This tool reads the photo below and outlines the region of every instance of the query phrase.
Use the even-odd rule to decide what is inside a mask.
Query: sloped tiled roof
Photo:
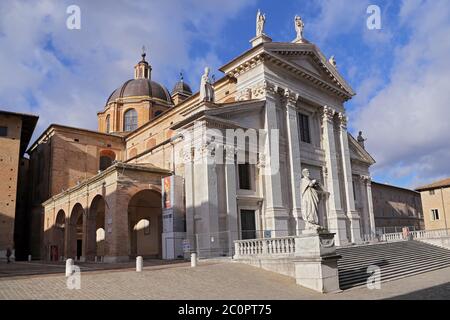
[[[422,191],[439,188],[446,187],[450,187],[450,178],[447,178],[442,180],[417,188],[416,187],[416,191]]]

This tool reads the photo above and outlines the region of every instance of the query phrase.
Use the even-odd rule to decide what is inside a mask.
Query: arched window
[[[116,157],[115,153],[113,151],[109,150],[102,150],[100,153],[100,157],[99,170],[102,171],[106,169],[111,166]]]
[[[106,120],[106,133],[110,133],[110,115],[107,115]]]
[[[124,125],[123,127],[125,132],[132,131],[136,129],[137,129],[138,124],[138,120],[137,113],[135,109],[128,109],[124,114]]]

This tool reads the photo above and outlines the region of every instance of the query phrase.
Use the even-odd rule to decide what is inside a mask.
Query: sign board
[[[182,243],[183,248],[183,252],[190,252],[191,248],[190,243],[188,239],[184,239]]]
[[[271,238],[271,232],[272,234],[271,230],[264,230],[264,238]]]

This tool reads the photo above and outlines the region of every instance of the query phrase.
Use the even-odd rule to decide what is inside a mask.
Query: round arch
[[[154,188],[137,191],[130,199],[128,207],[129,243],[129,254],[131,258],[139,255],[148,258],[162,258],[162,214],[161,195],[160,191]]]
[[[50,261],[56,261],[60,260],[60,257],[64,257],[65,234],[66,222],[66,215],[64,210],[60,209],[56,214],[54,223],[53,228],[53,243],[50,249]]]
[[[89,209],[89,213],[87,218],[86,233],[86,238],[87,244],[86,251],[86,259],[93,260],[97,257],[103,257],[105,254],[105,224],[106,206],[106,202],[103,196],[98,194],[92,200]]]
[[[73,207],[70,215],[69,222],[68,253],[68,257],[80,259],[85,256],[85,254],[83,246],[83,242],[85,237],[84,230],[84,224],[85,220],[84,213],[85,211],[83,207],[80,203],[76,203]]]

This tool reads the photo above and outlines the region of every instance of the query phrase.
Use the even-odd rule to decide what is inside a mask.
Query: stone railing
[[[275,255],[280,256],[293,256],[295,253],[295,237],[284,237],[280,238],[255,239],[249,240],[239,240],[234,242],[235,248],[235,257],[256,256],[265,256],[263,255],[271,256]]]
[[[399,232],[400,233],[394,233],[384,234],[380,236],[380,241],[387,242],[400,241],[405,240],[403,236],[403,233]]]
[[[425,239],[438,238],[450,236],[450,229],[441,229],[437,230],[427,230],[413,231],[409,233],[411,234],[413,239]]]

